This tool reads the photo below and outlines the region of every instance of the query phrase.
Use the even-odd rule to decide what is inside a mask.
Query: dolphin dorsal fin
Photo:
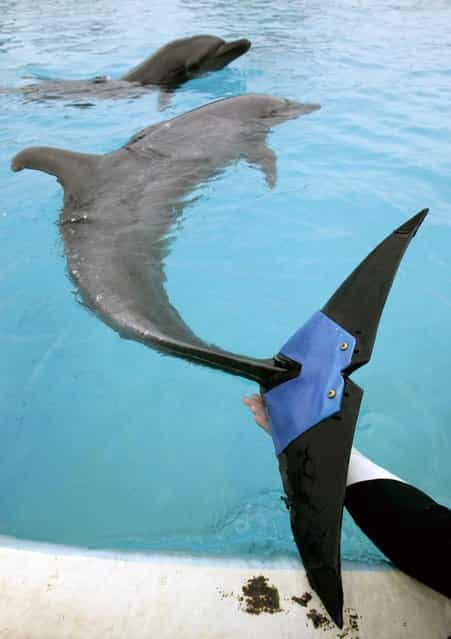
[[[55,176],[64,188],[65,198],[74,198],[78,201],[86,186],[92,179],[93,175],[99,164],[100,160],[103,156],[76,152],[50,147],[29,147],[18,153],[12,160],[11,167],[13,171],[19,171],[25,169],[33,169],[42,171]]]

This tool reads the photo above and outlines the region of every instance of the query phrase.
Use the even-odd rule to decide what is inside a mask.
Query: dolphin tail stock
[[[40,170],[56,177],[63,186],[65,191],[65,197],[77,198],[83,188],[91,179],[101,160],[102,155],[79,153],[52,147],[28,147],[17,154],[11,161],[11,169],[16,172],[26,169]]]
[[[223,371],[230,374],[240,376],[255,382],[263,388],[270,388],[282,382],[297,376],[301,368],[299,364],[280,354],[272,358],[263,359],[247,357],[228,352],[211,345],[206,344],[194,337],[190,343],[165,336],[147,336],[142,339],[143,343],[151,342],[152,348],[164,353],[198,364]]]

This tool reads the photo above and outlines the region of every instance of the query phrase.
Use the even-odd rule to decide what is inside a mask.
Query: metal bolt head
[[[347,342],[342,342],[340,346],[340,348],[342,351],[346,351],[347,350],[349,345],[348,344]]]
[[[327,394],[327,397],[331,399],[335,398],[336,396],[336,391],[334,389],[330,389]]]

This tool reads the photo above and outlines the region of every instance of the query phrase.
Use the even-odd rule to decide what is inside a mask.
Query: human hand
[[[270,433],[270,427],[269,420],[264,401],[262,396],[258,394],[254,394],[250,396],[243,397],[243,403],[250,408],[253,414],[256,423],[268,433]]]

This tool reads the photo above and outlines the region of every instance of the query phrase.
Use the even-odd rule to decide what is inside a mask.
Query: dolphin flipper
[[[271,190],[276,185],[277,179],[277,160],[275,152],[271,149],[263,142],[257,146],[253,147],[252,152],[250,151],[246,154],[246,159],[249,164],[258,168],[263,172],[267,185]]]

